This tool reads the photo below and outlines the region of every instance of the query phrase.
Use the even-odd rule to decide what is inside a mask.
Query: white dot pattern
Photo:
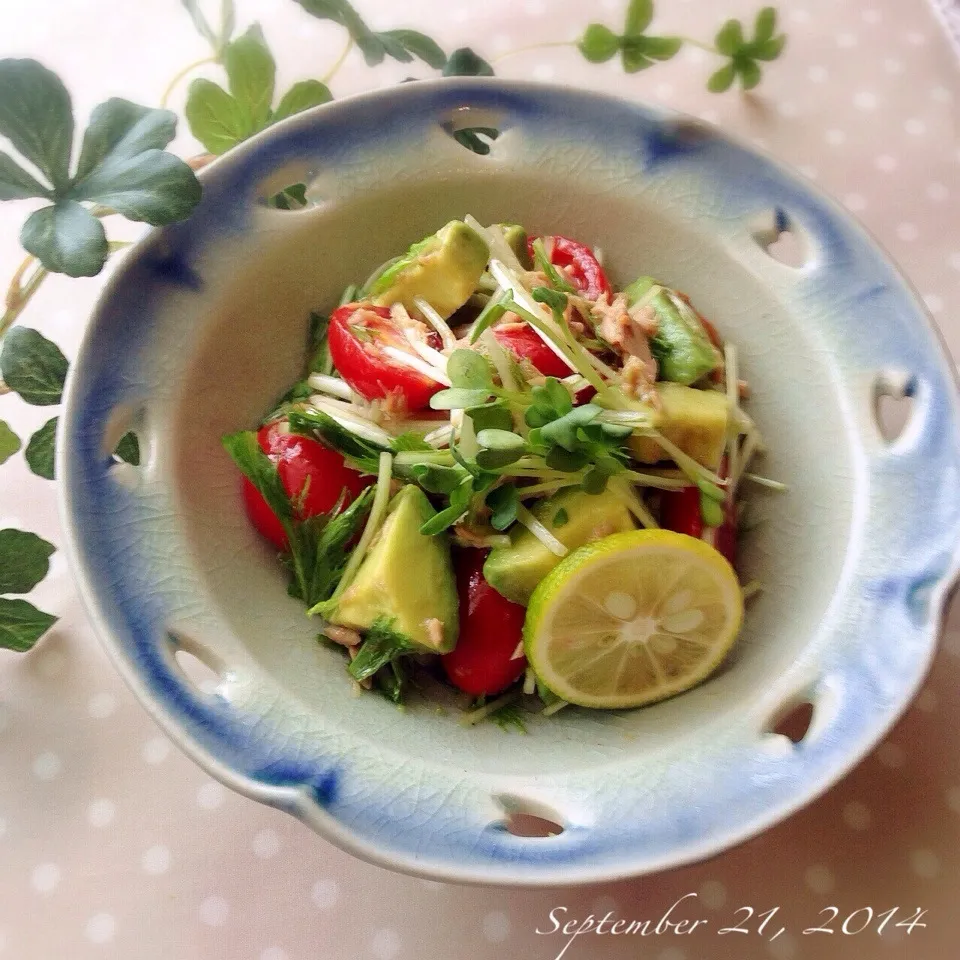
[[[370,945],[370,953],[375,960],[393,960],[401,953],[401,940],[397,931],[391,928],[384,928],[375,932]]]
[[[511,931],[511,923],[508,915],[502,911],[492,911],[484,916],[482,926],[484,939],[490,943],[501,943],[508,939]]]
[[[211,895],[201,902],[199,908],[199,917],[202,923],[211,927],[221,927],[226,923],[230,912],[229,902],[220,895]]]

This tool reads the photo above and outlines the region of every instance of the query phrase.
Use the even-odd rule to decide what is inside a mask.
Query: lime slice
[[[532,595],[524,625],[525,654],[540,680],[557,696],[586,708],[615,709],[635,707],[673,696],[701,682],[719,666],[736,639],[742,618],[742,593],[735,573],[722,554],[698,539],[665,530],[642,530],[612,535],[573,551],[541,581]]]

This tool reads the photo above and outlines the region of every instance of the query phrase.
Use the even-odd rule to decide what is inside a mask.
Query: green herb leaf
[[[58,618],[40,610],[25,600],[2,597],[0,601],[0,648],[23,652],[30,650],[46,631],[56,623]]]
[[[309,322],[308,341],[307,347],[309,360],[307,367],[307,373],[320,373],[329,375],[332,370],[332,359],[330,355],[327,337],[329,322],[329,316],[311,310]]]
[[[736,68],[732,62],[716,70],[710,77],[707,84],[708,90],[715,93],[721,93],[727,91],[732,85],[736,76]]]
[[[437,43],[429,37],[415,30],[402,29],[381,32],[375,35],[386,43],[388,54],[403,62],[409,62],[410,56],[418,58],[434,69],[443,69],[447,63],[447,56]],[[398,44],[403,51],[407,54],[406,58],[397,56],[392,51],[391,43]]]
[[[569,514],[565,508],[561,508],[557,510],[552,521],[552,526],[555,528],[559,528],[565,526],[569,521]]]
[[[349,551],[348,546],[359,534],[372,503],[374,490],[367,488],[344,510],[339,502],[328,514],[312,517],[304,521],[295,521],[290,541],[292,558],[291,565],[295,573],[289,593],[305,602],[310,608],[330,598],[342,576],[348,560]]]
[[[0,531],[0,594],[27,594],[45,578],[49,569],[49,557],[56,551],[54,545],[30,532],[9,528]]]
[[[318,80],[305,80],[294,84],[283,96],[272,117],[274,123],[314,107],[330,102],[333,98],[329,88]]]
[[[218,39],[214,32],[206,20],[199,6],[198,0],[180,0],[183,6],[189,14],[198,32],[205,39],[216,49],[218,45]]]
[[[573,409],[563,416],[541,427],[541,437],[546,442],[560,446],[569,452],[574,452],[579,446],[577,434],[577,428],[593,421],[602,412],[601,408],[591,403],[587,403]]]
[[[25,451],[25,459],[31,471],[38,476],[51,480],[55,479],[55,446],[58,418],[54,417],[33,434]]]
[[[438,512],[421,526],[419,532],[425,536],[434,536],[444,531],[461,519],[468,510],[474,491],[473,477],[467,476],[450,494],[448,507]]]
[[[464,147],[481,156],[489,155],[491,149],[490,144],[481,138],[485,136],[492,141],[499,137],[500,131],[494,128],[480,127],[463,128],[453,131],[453,138]]]
[[[475,432],[491,429],[500,430],[511,430],[513,426],[513,421],[508,404],[503,400],[499,399],[483,405],[471,407],[464,412],[471,418]]]
[[[9,426],[6,421],[0,420],[0,466],[4,463],[19,450],[21,446],[21,442],[18,436]]]
[[[735,19],[730,19],[725,22],[715,36],[715,45],[718,52],[727,56],[734,56],[743,45],[744,41],[741,23]]]
[[[23,247],[40,260],[44,267],[53,272],[64,273],[72,277],[93,276],[100,272],[108,256],[109,247],[102,223],[77,201],[63,200],[51,206],[43,207],[30,215],[21,229],[20,240]]]
[[[199,77],[191,82],[185,107],[185,113],[192,133],[211,154],[220,155],[249,136],[245,111],[235,98],[217,84]]]
[[[505,290],[498,299],[489,300],[470,329],[469,340],[471,344],[476,343],[483,332],[501,319],[508,309],[507,304],[512,303],[512,290]]]
[[[565,310],[568,302],[567,297],[563,292],[546,287],[535,287],[532,291],[532,295],[535,301],[546,304],[553,312],[561,313]]]
[[[408,677],[402,660],[396,659],[375,674],[374,679],[377,689],[391,702],[400,706],[404,701],[405,693]]]
[[[23,169],[7,154],[0,150],[0,201],[13,200],[37,197],[48,198],[52,197],[51,191]]]
[[[507,702],[486,717],[487,721],[496,724],[502,731],[509,732],[512,728],[523,734],[527,733],[525,721],[525,711],[517,702]]]
[[[274,464],[260,447],[256,433],[252,431],[242,431],[222,437],[222,444],[237,466],[258,491],[284,527],[289,536],[291,532],[294,517],[292,504],[284,488]]]
[[[400,657],[416,652],[418,648],[409,638],[393,629],[393,620],[381,616],[370,627],[356,657],[348,665],[348,672],[358,681],[374,675],[382,668]]]
[[[37,331],[30,328],[15,326],[4,336],[0,353],[0,374],[7,385],[29,404],[41,406],[60,403],[68,365],[67,359],[56,345]]]
[[[459,48],[451,54],[443,70],[443,76],[447,77],[454,76],[494,76],[493,67],[485,60],[479,56],[470,48]]]
[[[420,451],[433,451],[434,449],[430,444],[425,441],[423,435],[415,431],[407,431],[398,435],[391,444],[391,448],[394,453]]]
[[[255,23],[241,36],[227,45],[224,54],[224,64],[228,77],[230,93],[245,113],[246,126],[250,134],[263,129],[270,119],[275,85],[276,63],[265,42],[260,25]]]
[[[112,98],[97,106],[91,114],[90,122],[85,130],[72,193],[99,167],[109,174],[133,159],[150,150],[161,150],[169,144],[176,132],[176,115],[170,111],[145,107],[120,98]]]
[[[626,37],[640,36],[646,29],[652,20],[654,12],[653,0],[631,0],[627,10],[625,26],[625,33]]]
[[[468,390],[492,389],[493,383],[489,364],[480,354],[473,350],[467,349],[457,349],[450,356],[447,363],[447,373],[454,388]]]
[[[319,411],[291,411],[289,415],[289,424],[294,431],[311,435],[316,431],[326,444],[339,452],[361,471],[375,475],[379,469],[379,460],[382,448],[352,433],[327,415]]]
[[[114,452],[114,456],[120,460],[134,466],[139,466],[141,457],[138,438],[136,434],[132,432],[127,432],[120,440]]]
[[[368,66],[375,66],[382,62],[387,52],[383,42],[367,26],[352,5],[346,0],[296,0],[303,9],[319,19],[332,21],[344,26],[361,51]]]
[[[8,138],[18,152],[37,167],[56,191],[64,190],[70,183],[69,168],[74,129],[74,122],[70,96],[59,77],[36,61],[29,59],[0,59],[0,134]]]
[[[450,494],[462,484],[466,476],[466,472],[459,466],[454,467],[430,464],[416,464],[411,469],[411,473],[422,488],[429,493],[438,494]]]
[[[504,531],[516,521],[518,504],[520,503],[516,486],[512,482],[492,489],[487,495],[485,502],[492,512],[490,520],[491,526],[498,531]]]
[[[542,238],[537,237],[532,243],[536,264],[549,280],[555,290],[568,294],[575,293],[576,289],[556,267],[550,260],[547,255]]]
[[[430,398],[430,408],[437,410],[464,409],[483,404],[488,398],[491,391],[483,389],[465,389],[453,388],[439,391]]]
[[[546,454],[545,461],[548,468],[565,472],[574,473],[584,468],[589,462],[589,456],[583,451],[570,452],[559,446],[553,446]]]
[[[524,449],[480,449],[476,455],[476,462],[483,470],[494,470],[508,466],[521,458],[524,454]]]
[[[587,27],[582,37],[578,42],[578,48],[586,59],[593,63],[603,63],[614,57],[620,48],[620,37],[604,25],[594,22]]]
[[[477,436],[477,440],[482,447],[492,450],[501,451],[524,451],[526,446],[524,438],[509,430],[487,428],[480,431]]]

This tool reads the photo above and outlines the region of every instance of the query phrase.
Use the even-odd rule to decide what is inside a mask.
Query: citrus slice
[[[538,677],[557,697],[588,708],[615,709],[635,707],[673,696],[701,682],[718,667],[734,643],[742,620],[742,594],[735,572],[723,556],[703,541],[667,530],[642,530],[611,535],[573,551],[541,581],[532,595],[524,625],[524,652]]]

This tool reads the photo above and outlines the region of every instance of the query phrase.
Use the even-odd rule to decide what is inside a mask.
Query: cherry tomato
[[[276,463],[278,474],[286,492],[293,502],[299,520],[329,512],[344,493],[344,506],[374,481],[347,466],[341,455],[309,437],[279,432],[277,422],[263,427],[257,432],[260,448]],[[243,477],[243,496],[248,515],[257,530],[280,550],[287,549],[287,536],[276,516],[253,485]]]
[[[368,400],[385,398],[390,394],[399,394],[410,411],[420,410],[427,406],[432,395],[442,389],[443,385],[409,367],[395,361],[382,351],[384,346],[392,346],[410,352],[409,343],[391,319],[389,308],[355,303],[340,307],[332,314],[328,330],[328,343],[334,366],[346,382],[359,394]],[[440,347],[440,339],[434,333],[428,342],[435,347]]]
[[[475,696],[498,694],[518,680],[526,669],[526,658],[522,655],[513,659],[521,638],[526,609],[506,599],[487,583],[481,571],[488,552],[477,549],[462,549],[455,554],[460,616],[460,632],[456,648],[441,658],[447,677],[458,688]]]
[[[566,272],[573,284],[584,297],[594,300],[605,294],[611,294],[612,290],[604,271],[593,252],[589,247],[574,240],[561,236],[544,236],[542,240],[551,263],[562,269],[569,268]],[[528,241],[530,256],[534,257],[533,241],[531,237]]]
[[[527,359],[541,375],[559,378],[565,377],[575,372],[544,343],[543,339],[527,324],[505,324],[493,328],[493,334],[500,345],[509,350],[519,359]]]
[[[704,528],[700,503],[700,489],[692,486],[677,490],[663,491],[661,495],[661,525],[666,529],[701,539]]]

